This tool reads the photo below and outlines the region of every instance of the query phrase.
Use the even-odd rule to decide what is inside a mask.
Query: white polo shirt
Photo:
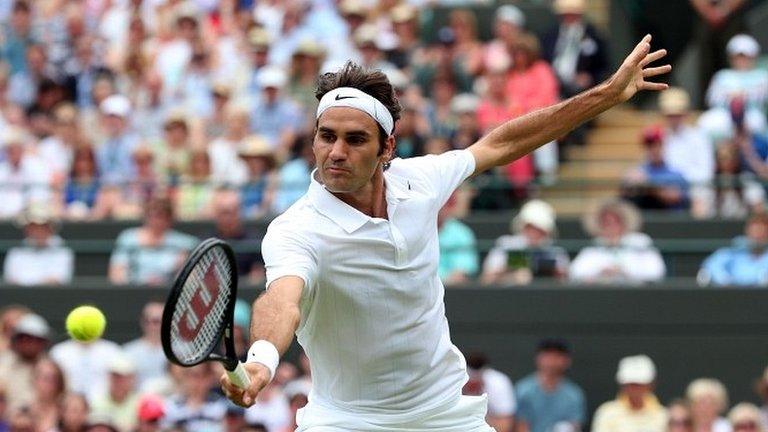
[[[467,377],[464,357],[450,340],[443,300],[444,288],[437,275],[439,253],[437,223],[437,212],[461,182],[471,175],[475,167],[474,156],[465,149],[433,156],[393,160],[390,168],[384,172],[388,220],[369,217],[338,199],[313,178],[307,194],[269,225],[261,250],[266,264],[267,286],[277,278],[290,275],[301,277],[306,282],[301,303],[301,321],[296,335],[311,361],[313,383],[309,406],[314,404],[382,423],[407,421],[439,410],[457,401]]]

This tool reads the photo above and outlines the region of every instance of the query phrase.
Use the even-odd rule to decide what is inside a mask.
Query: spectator
[[[227,406],[225,417],[223,421],[224,423],[223,432],[241,432],[247,427],[247,423],[245,421],[245,408],[231,404]]]
[[[39,104],[47,92],[53,90],[59,91],[60,89],[54,80],[55,74],[48,62],[47,54],[45,48],[41,45],[30,45],[26,51],[26,69],[15,73],[10,76],[7,93],[8,100],[28,110],[38,107]]]
[[[622,196],[642,209],[657,209],[674,210],[687,208],[689,203],[688,196],[688,184],[679,172],[670,168],[665,161],[663,155],[663,131],[660,127],[650,126],[643,131],[642,142],[646,154],[645,162],[631,171],[625,176],[622,187]]]
[[[533,34],[525,33],[517,38],[512,50],[513,64],[508,76],[505,89],[510,103],[517,116],[529,113],[534,110],[555,104],[558,100],[558,83],[552,69],[547,62],[540,58],[541,48],[537,38]],[[532,155],[536,171],[550,181],[554,180],[558,166],[558,156],[557,143],[553,141],[535,150]]]
[[[145,205],[153,196],[157,194],[161,187],[165,186],[156,170],[154,150],[149,146],[142,143],[132,148],[131,159],[135,173],[126,183],[119,185],[104,185],[99,191],[93,212],[94,218],[99,219],[109,217],[120,219],[138,219],[141,215],[142,210]]]
[[[244,164],[238,157],[237,152],[245,138],[249,136],[249,113],[246,107],[236,104],[230,104],[225,107],[224,124],[224,135],[211,142],[209,148],[212,170],[212,179],[219,184],[231,186],[238,186],[246,182],[247,172]]]
[[[51,180],[54,185],[62,185],[66,177],[72,166],[74,149],[81,145],[85,144],[81,135],[78,125],[78,112],[74,105],[66,103],[56,107],[54,111],[54,120],[53,135],[43,139],[39,143],[37,149],[42,161],[48,166],[51,176]]]
[[[11,16],[6,25],[2,27],[3,33],[3,39],[4,43],[0,47],[0,58],[10,66],[10,74],[13,75],[27,70],[28,66],[27,64],[26,53],[29,47],[35,42],[32,33],[32,11],[28,2],[24,1],[13,1]]]
[[[182,110],[174,110],[166,117],[164,125],[164,134],[162,139],[157,141],[152,144],[152,149],[155,156],[155,161],[156,171],[162,180],[169,183],[174,186],[178,184],[181,177],[188,169],[191,156],[191,147],[189,126],[186,115]]]
[[[496,240],[494,248],[490,250],[483,263],[482,283],[487,284],[524,285],[529,283],[535,278],[541,277],[562,279],[567,276],[569,257],[564,249],[553,244],[556,228],[556,216],[554,208],[546,202],[539,200],[531,200],[525,204],[509,226],[514,235],[504,235]]]
[[[506,70],[512,63],[511,53],[513,47],[524,28],[526,19],[522,11],[514,5],[508,4],[500,6],[496,9],[494,23],[494,38],[486,44],[483,59],[484,70],[498,70],[501,64]]]
[[[622,200],[607,200],[599,203],[588,210],[583,219],[584,228],[594,239],[594,245],[585,247],[577,255],[570,266],[570,277],[572,281],[592,283],[636,283],[651,282],[663,279],[666,272],[664,261],[659,252],[654,246],[650,237],[639,231],[642,222],[640,214],[634,206]]]
[[[8,389],[13,389],[5,394],[9,411],[13,411],[17,408],[31,404],[34,400],[33,383],[34,366],[39,360],[45,357],[50,340],[50,329],[45,319],[35,313],[27,312],[15,324],[10,342],[10,349],[6,351],[0,351],[0,382]]]
[[[88,402],[84,395],[70,392],[64,395],[62,399],[60,411],[60,418],[57,430],[59,432],[83,432],[87,425],[88,416],[90,411]]]
[[[710,109],[701,115],[698,123],[715,140],[732,137],[736,131],[736,127],[729,113],[730,104],[735,97],[746,99],[745,125],[748,130],[753,133],[765,132],[767,126],[764,112],[768,101],[768,71],[756,66],[757,58],[760,53],[760,47],[757,41],[751,36],[744,34],[740,34],[731,38],[726,46],[730,67],[719,71],[713,76],[706,94],[707,104]]]
[[[743,402],[733,407],[729,412],[728,419],[734,432],[766,432],[766,426],[763,420],[760,409],[751,403]]]
[[[420,40],[419,29],[419,11],[412,5],[405,3],[395,3],[388,12],[394,34],[390,34],[380,39],[380,48],[384,49],[387,53],[387,60],[400,69],[407,68],[415,62],[417,53],[424,43]],[[386,5],[380,4],[380,8],[386,8]]]
[[[668,405],[668,423],[667,432],[693,432],[693,422],[689,403],[685,400],[676,400]]]
[[[477,250],[475,235],[469,227],[455,218],[457,203],[457,196],[454,192],[439,211],[437,221],[440,255],[438,267],[438,274],[444,284],[449,285],[464,283],[477,273],[479,265],[479,258]]]
[[[457,127],[450,139],[452,149],[464,149],[470,146],[479,140],[482,136],[477,118],[477,112],[480,101],[478,97],[473,94],[465,93],[454,97],[451,103],[452,110],[457,117]],[[400,146],[401,142],[399,140],[396,147]],[[403,122],[401,118],[398,122]]]
[[[455,41],[452,50],[452,69],[459,82],[461,91],[470,91],[473,77],[478,75],[482,69],[483,53],[483,49],[482,44],[478,37],[477,30],[477,21],[474,13],[468,10],[460,9],[456,9],[450,12],[449,19],[449,27],[453,34]]]
[[[679,172],[690,185],[691,212],[693,216],[698,218],[712,216],[714,209],[713,201],[714,197],[711,184],[713,180],[715,169],[714,149],[711,142],[700,128],[685,123],[689,113],[690,101],[687,92],[680,88],[673,87],[661,93],[659,97],[659,107],[665,118],[664,142],[663,146],[664,160],[670,169]]]
[[[482,353],[472,353],[467,356],[467,363],[470,379],[464,390],[464,394],[477,395],[487,394],[488,408],[486,418],[487,423],[498,432],[512,432],[515,421],[515,413],[517,409],[517,402],[515,396],[515,391],[511,380],[507,375],[489,366],[487,357]]]
[[[162,399],[154,395],[148,394],[141,397],[138,406],[138,425],[135,432],[159,432],[162,430],[160,427],[161,422],[165,414],[165,407]]]
[[[71,168],[68,179],[65,185],[63,201],[64,205],[64,214],[71,219],[87,219],[93,215],[93,210],[95,206],[100,189],[99,174],[94,149],[89,145],[77,147],[73,150],[73,154]]]
[[[213,365],[209,362],[204,362],[196,366],[182,369],[180,384],[176,394],[166,401],[166,412],[161,424],[163,428],[179,428],[188,432],[203,432],[220,430],[227,408],[228,403],[224,398],[211,391],[214,381]]]
[[[228,241],[236,247],[239,246],[250,249],[246,251],[240,249],[236,255],[239,276],[251,283],[257,283],[263,281],[265,274],[263,259],[259,251],[254,250],[260,239],[244,226],[241,211],[242,206],[239,195],[234,191],[225,191],[217,196],[214,202],[214,215],[215,229],[211,236]]]
[[[129,115],[131,111],[130,101],[125,96],[119,95],[112,95],[101,102],[100,109],[103,116],[102,121],[106,136],[102,142],[97,143],[97,160],[101,175],[101,181],[112,186],[125,184],[133,178],[135,171],[131,156],[139,141],[139,137],[129,131]]]
[[[208,153],[205,149],[195,149],[190,152],[190,159],[186,174],[181,179],[181,184],[178,189],[176,196],[176,212],[181,220],[210,219],[213,215],[213,200],[216,193],[216,185],[211,180],[211,165]]]
[[[704,284],[746,286],[768,286],[768,215],[758,213],[748,219],[745,229],[745,236],[734,238],[731,247],[721,248],[704,260],[699,276],[699,281]]]
[[[586,0],[555,0],[553,6],[559,22],[543,39],[545,59],[551,63],[560,84],[561,93],[564,98],[570,97],[594,85],[603,79],[608,65],[607,50],[604,42],[594,26],[584,17],[586,6]]]
[[[13,336],[16,323],[27,314],[31,312],[31,310],[25,306],[17,304],[12,304],[1,308],[0,309],[0,354],[10,349],[11,340]]]
[[[413,107],[409,106],[405,106],[402,112],[400,120],[396,124],[396,128],[395,135],[397,140],[397,144],[395,150],[397,156],[404,158],[424,155],[424,150],[425,138],[418,130],[418,123],[419,112]]]
[[[25,234],[23,245],[11,248],[5,258],[3,275],[5,282],[20,285],[61,285],[70,283],[74,270],[74,252],[64,245],[64,240],[55,233],[55,227],[56,223],[47,204],[35,203],[25,210],[20,220]]]
[[[242,213],[245,218],[252,219],[263,217],[268,214],[273,201],[274,169],[276,165],[275,154],[264,137],[253,135],[242,141],[237,153],[245,165],[247,174],[246,180],[240,188]]]
[[[286,210],[303,196],[309,188],[311,172],[315,164],[315,159],[312,147],[312,140],[309,136],[302,135],[297,138],[294,144],[293,151],[295,157],[284,164],[277,170],[277,181],[275,186],[274,199],[272,206],[272,213],[279,214]]]
[[[582,389],[572,381],[565,376],[571,365],[571,349],[566,341],[559,339],[544,339],[539,343],[535,357],[536,371],[519,381],[516,385],[516,394],[518,403],[517,430],[521,432],[541,432],[565,430],[579,431],[586,423],[586,401]]]
[[[304,123],[300,107],[282,92],[287,80],[285,73],[277,67],[268,67],[262,69],[259,75],[259,82],[262,88],[262,94],[252,110],[250,123],[252,132],[264,137],[271,150],[275,152],[276,159],[282,161],[287,158],[291,146]]]
[[[592,432],[634,431],[653,432],[665,432],[667,425],[667,411],[659,402],[653,392],[656,378],[656,369],[652,360],[647,355],[637,355],[623,358],[619,363],[616,379],[621,388],[616,400],[605,402],[596,411],[593,419]]]
[[[359,52],[359,63],[367,68],[386,70],[396,69],[396,66],[386,60],[386,53],[380,48],[381,34],[374,24],[363,24],[353,33],[353,37],[357,51]]]
[[[250,346],[250,336],[250,324],[252,312],[250,304],[242,299],[237,299],[235,306],[233,324],[233,336],[235,351],[238,357],[245,361],[247,358],[247,353]]]
[[[137,423],[137,413],[139,397],[136,391],[136,366],[130,358],[126,357],[124,353],[120,353],[112,358],[108,366],[109,382],[107,391],[94,397],[91,404],[93,414],[110,418],[116,427],[120,430],[133,430]]]
[[[213,110],[208,116],[203,118],[204,137],[208,142],[218,139],[223,136],[226,131],[225,125],[227,121],[226,110],[232,99],[232,87],[229,83],[221,82],[215,82],[211,88],[211,93],[213,106]],[[245,123],[247,133],[247,120]],[[248,118],[246,112],[246,119]]]
[[[291,74],[289,82],[286,89],[286,95],[298,103],[302,110],[302,118],[313,118],[319,102],[314,96],[317,78],[320,72],[323,59],[325,55],[325,49],[317,42],[311,39],[307,39],[298,45],[292,56],[291,67]]]
[[[163,84],[164,99],[168,100],[173,98],[181,89],[181,81],[184,71],[192,58],[193,48],[200,35],[198,18],[193,7],[188,4],[183,4],[175,8],[175,22],[169,39],[165,39],[157,49],[153,68],[163,79]],[[169,7],[166,12],[172,13]]]
[[[161,343],[160,334],[160,329],[164,304],[158,301],[150,301],[144,305],[141,313],[140,322],[142,336],[127,343],[122,347],[126,356],[135,366],[136,372],[137,388],[141,390],[150,380],[164,377],[167,363]]]
[[[695,380],[688,385],[686,392],[686,397],[690,401],[694,430],[694,432],[731,432],[732,428],[727,419],[722,417],[728,407],[728,395],[725,387],[719,380],[710,378],[701,378]]]
[[[6,414],[8,410],[7,409],[7,403],[6,390],[4,384],[0,384],[0,432],[9,432],[9,427]]]
[[[5,129],[2,137],[3,151],[3,157],[0,163],[0,200],[3,204],[0,208],[0,218],[12,218],[18,216],[31,202],[47,202],[50,198],[49,180],[50,176],[49,172],[38,158],[29,153],[27,149],[32,143],[33,138],[20,129],[13,127]]]
[[[768,368],[767,366],[762,375],[755,384],[755,389],[756,393],[760,399],[761,404],[762,404],[760,408],[762,419],[764,425],[768,425]]]
[[[261,94],[262,88],[259,79],[259,75],[264,67],[269,66],[269,58],[271,54],[271,46],[273,38],[268,31],[262,28],[255,27],[249,31],[247,35],[248,55],[249,63],[243,75],[246,75],[245,92],[250,97],[257,97]]]
[[[164,197],[155,197],[146,204],[144,224],[140,227],[127,229],[120,234],[116,241],[115,248],[110,259],[109,276],[110,282],[116,284],[147,284],[157,286],[168,282],[181,267],[187,255],[197,242],[196,238],[171,229],[174,218],[173,207],[170,200]]]
[[[43,358],[36,362],[34,368],[32,385],[34,397],[29,406],[34,417],[37,430],[46,431],[53,429],[59,422],[60,418],[59,407],[66,390],[66,382],[62,371],[57,363],[47,358]]]
[[[279,431],[288,426],[291,422],[291,412],[287,397],[280,386],[275,383],[270,383],[260,392],[254,404],[245,411],[245,421],[250,425],[263,424],[268,431]]]
[[[297,426],[297,419],[298,411],[304,407],[308,402],[308,398],[311,391],[311,385],[304,381],[297,380],[290,383],[286,386],[284,391],[289,402],[290,412],[290,417],[291,421],[287,427],[283,428],[280,432],[292,432],[296,430]]]
[[[59,343],[53,346],[50,352],[50,356],[61,368],[64,373],[68,391],[85,395],[90,401],[96,396],[107,391],[108,381],[108,367],[113,358],[121,353],[121,349],[116,343],[102,338],[89,342],[81,342],[71,339]]]

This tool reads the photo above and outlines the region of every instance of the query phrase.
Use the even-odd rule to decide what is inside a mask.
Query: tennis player
[[[671,66],[648,66],[666,55],[664,49],[650,53],[651,36],[645,36],[610,79],[577,96],[503,124],[465,150],[408,159],[393,159],[395,147],[394,129],[401,108],[385,75],[379,71],[369,71],[350,63],[336,73],[321,75],[316,93],[319,101],[313,147],[317,165],[307,194],[270,224],[262,245],[267,275],[267,291],[254,302],[251,336],[254,340],[245,365],[253,384],[245,391],[238,389],[223,375],[220,382],[227,396],[238,405],[252,406],[260,390],[272,380],[281,354],[288,349],[295,333],[310,359],[313,384],[308,405],[297,414],[298,432],[396,431],[489,432],[494,430],[485,423],[486,397],[460,395],[467,376],[464,357],[451,342],[443,302],[444,288],[437,274],[439,253],[436,215],[449,196],[466,178],[499,165],[504,165],[561,136],[588,119],[633,96],[638,90],[664,90],[667,84],[649,82],[647,78],[670,72]]]

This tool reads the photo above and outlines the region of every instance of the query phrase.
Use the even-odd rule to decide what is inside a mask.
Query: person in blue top
[[[644,163],[628,173],[624,180],[622,194],[624,198],[635,203],[640,209],[674,209],[679,210],[688,208],[690,204],[688,183],[680,172],[672,168],[664,161],[663,141],[664,132],[662,128],[657,126],[651,126],[644,130],[642,136],[642,142],[646,154]]]
[[[732,246],[718,249],[703,262],[699,277],[700,283],[716,285],[753,286],[768,287],[768,214],[758,213],[748,219],[745,230],[745,236],[736,237],[733,241]]]
[[[568,379],[565,375],[571,364],[571,349],[566,341],[559,339],[544,339],[539,343],[535,360],[537,370],[515,384],[518,407],[517,416],[517,432],[549,432],[555,430],[562,430],[579,431],[584,424],[586,419],[586,403],[583,391],[578,385]]]

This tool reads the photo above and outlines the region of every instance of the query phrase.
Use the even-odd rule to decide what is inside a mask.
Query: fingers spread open
[[[665,90],[669,87],[668,84],[664,83],[659,83],[644,81],[642,85],[642,89],[647,90],[656,91],[660,91]]]
[[[655,51],[645,56],[646,57],[642,60],[641,65],[644,66],[660,59],[664,57],[667,53],[668,52],[664,49],[660,49],[660,50]]]
[[[643,77],[651,77],[667,73],[671,71],[671,65],[663,65],[663,66],[648,68],[643,69]]]

